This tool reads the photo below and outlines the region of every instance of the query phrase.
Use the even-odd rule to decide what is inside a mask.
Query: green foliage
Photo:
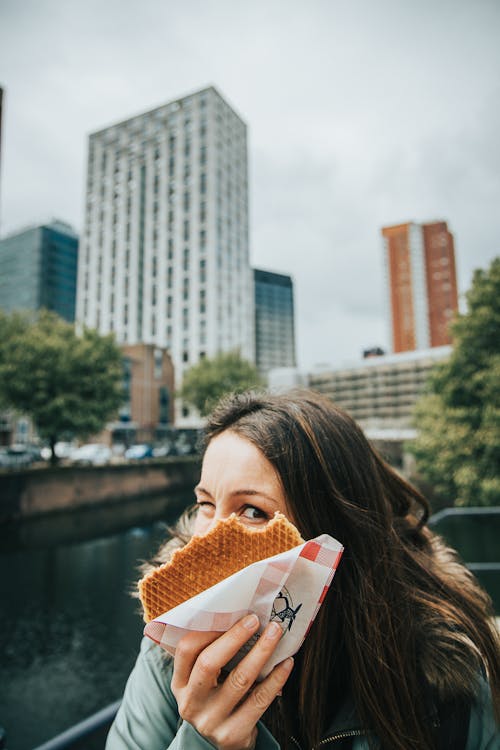
[[[17,313],[6,315],[0,312],[0,400],[2,404],[31,417],[41,438],[49,440],[52,447],[60,436],[86,437],[99,431],[116,412],[123,399],[122,382],[122,355],[112,336],[101,337],[95,330],[84,329],[81,335],[76,334],[73,325],[64,321],[52,312],[42,310],[39,314]]]
[[[451,358],[434,371],[429,384],[429,393],[420,400],[416,407],[415,420],[419,435],[411,449],[416,458],[419,474],[433,486],[437,499],[443,503],[467,506],[500,504],[500,258],[496,258],[488,270],[476,270],[472,285],[467,295],[468,311],[453,324],[454,346]]]
[[[204,358],[186,372],[179,395],[186,403],[196,408],[202,416],[206,416],[221,397],[229,392],[239,392],[260,386],[261,382],[258,372],[251,363],[241,358],[237,351],[228,353],[221,353],[212,358]]]

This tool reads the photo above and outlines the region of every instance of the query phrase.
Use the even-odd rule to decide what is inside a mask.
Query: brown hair
[[[248,393],[227,397],[216,407],[207,423],[206,442],[227,429],[253,442],[274,466],[281,480],[292,518],[306,539],[327,532],[345,544],[344,556],[331,588],[296,661],[296,666],[285,689],[280,709],[273,707],[267,718],[282,747],[287,747],[290,733],[299,734],[306,746],[317,744],[347,691],[352,697],[362,725],[378,737],[383,747],[392,750],[433,749],[434,743],[429,727],[429,694],[438,701],[473,700],[480,670],[486,671],[498,715],[500,699],[499,641],[494,626],[490,599],[450,549],[425,526],[430,509],[425,499],[378,455],[354,421],[325,397],[309,391],[295,391],[284,394]]]

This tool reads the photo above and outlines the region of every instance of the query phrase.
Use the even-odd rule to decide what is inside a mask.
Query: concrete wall
[[[74,466],[36,469],[19,472],[8,472],[0,474],[0,522],[42,515],[54,512],[113,503],[140,497],[156,495],[193,488],[199,478],[200,462],[199,457],[182,457],[123,465],[96,467],[78,467]]]

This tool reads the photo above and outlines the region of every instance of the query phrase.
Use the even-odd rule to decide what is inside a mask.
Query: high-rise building
[[[248,243],[248,190],[246,125],[213,86],[89,135],[85,227],[78,271],[77,319],[103,333],[113,331],[121,344],[149,343],[169,350],[174,366],[177,389],[185,368],[221,351],[237,350],[250,361],[254,361],[253,290]],[[190,418],[186,408],[176,419]]]
[[[2,167],[2,146],[3,114],[3,110],[4,90],[0,85],[0,223],[1,221],[1,201],[2,193],[1,189]]]
[[[296,366],[295,343],[293,282],[290,276],[254,268],[255,310],[255,342],[256,364],[261,374],[266,375],[272,368],[291,367]]]
[[[387,299],[392,337],[392,348],[395,353],[451,344],[449,325],[458,308],[458,301],[453,236],[448,230],[446,222],[440,221],[423,224],[409,223],[383,228],[384,259],[388,293]]]
[[[51,310],[70,322],[75,319],[75,307],[78,254],[78,236],[69,225],[59,221],[54,221],[45,225],[28,228],[12,234],[0,240],[0,307],[9,312],[16,309],[36,310],[42,308]]]

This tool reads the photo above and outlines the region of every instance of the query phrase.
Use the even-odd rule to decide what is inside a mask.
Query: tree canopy
[[[123,399],[122,380],[123,372],[122,355],[112,336],[102,336],[92,329],[84,329],[80,336],[75,333],[74,326],[48,311],[43,310],[36,314],[16,312],[9,315],[0,312],[0,404],[31,417],[40,437],[49,441],[54,456],[54,444],[62,437],[84,437],[99,432],[116,412]]]
[[[415,418],[418,436],[412,448],[420,475],[432,485],[437,500],[445,504],[471,506],[499,504],[500,500],[500,258],[495,258],[488,270],[477,270],[474,274],[472,285],[467,295],[467,313],[459,315],[453,326],[454,345],[450,359],[436,368],[431,377],[428,392],[417,404]]]
[[[236,352],[221,353],[212,358],[203,358],[195,365],[186,371],[179,395],[187,404],[195,407],[202,416],[206,416],[221,397],[229,392],[241,392],[248,389],[257,387],[262,384],[257,370],[251,363],[244,359]]]

